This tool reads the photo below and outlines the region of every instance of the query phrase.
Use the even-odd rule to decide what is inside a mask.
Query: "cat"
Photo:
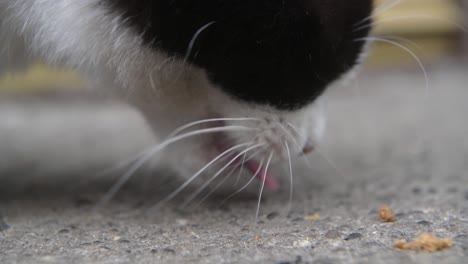
[[[207,0],[201,1],[181,0],[0,0],[0,43],[4,61],[15,54],[26,55],[32,59],[40,59],[50,64],[78,70],[97,87],[104,87],[140,110],[157,136],[166,140],[140,158],[140,163],[164,149],[162,159],[188,180],[179,189],[184,188],[201,175],[217,177],[219,169],[240,164],[271,191],[279,188],[277,177],[269,169],[270,164],[290,161],[292,157],[308,154],[316,148],[325,132],[326,119],[320,97],[327,88],[337,85],[348,76],[359,63],[366,46],[365,38],[369,33],[372,20],[372,0],[366,0]]]

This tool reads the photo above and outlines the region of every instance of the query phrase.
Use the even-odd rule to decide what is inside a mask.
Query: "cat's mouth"
[[[280,184],[276,177],[269,171],[265,161],[261,162],[255,159],[245,159],[240,151],[233,151],[228,154],[228,160],[234,159],[233,164],[236,165],[240,164],[244,168],[262,184],[267,188],[272,191],[278,191]],[[216,134],[214,138],[213,144],[218,155],[224,152],[233,147],[232,142],[226,134],[221,132]]]
[[[264,181],[265,186],[272,191],[276,191],[279,187],[279,183],[277,179],[267,170],[266,169],[264,165],[255,160],[250,160],[245,162],[244,166],[249,172],[253,174],[257,173],[256,175],[256,179],[263,183]]]

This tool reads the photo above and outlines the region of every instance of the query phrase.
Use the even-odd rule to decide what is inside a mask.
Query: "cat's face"
[[[154,101],[149,97],[139,98],[137,104],[143,111],[155,130],[161,135],[165,136],[178,127],[191,122],[206,119],[218,119],[192,126],[178,133],[179,135],[196,129],[227,128],[222,132],[205,134],[185,139],[169,150],[165,155],[182,172],[192,174],[226,150],[235,148],[219,163],[206,171],[212,174],[242,151],[252,147],[246,156],[256,153],[251,161],[246,162],[246,166],[253,172],[260,167],[260,172],[266,174],[263,170],[271,154],[272,161],[287,160],[290,156],[295,156],[310,152],[324,134],[325,120],[319,98],[326,88],[335,83],[355,66],[365,44],[361,39],[369,33],[368,29],[355,30],[356,26],[371,15],[372,0],[266,0],[260,1],[242,0],[213,0],[137,1],[115,0],[111,4],[121,12],[131,26],[139,31],[148,46],[168,57],[167,69],[159,70],[157,78],[163,90]],[[268,176],[266,185],[275,190],[276,186],[274,178]]]

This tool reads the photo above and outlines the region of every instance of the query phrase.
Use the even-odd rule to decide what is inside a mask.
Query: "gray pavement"
[[[281,192],[264,194],[259,219],[255,219],[258,186],[218,206],[230,191],[218,192],[200,205],[180,208],[181,203],[196,186],[181,194],[179,198],[156,210],[152,206],[180,183],[169,170],[150,164],[143,170],[109,203],[103,206],[95,206],[124,170],[99,175],[105,169],[155,142],[140,116],[129,107],[108,101],[62,98],[0,99],[0,263],[314,263],[468,263],[468,70],[466,66],[449,63],[432,67],[429,71],[430,87],[426,95],[422,73],[415,70],[363,73],[350,87],[328,92],[329,131],[322,148],[310,157],[311,167],[300,161],[295,165],[296,173],[294,199],[291,212],[287,215],[288,197],[287,176]],[[412,239],[424,232],[432,232],[439,236],[452,238],[455,242],[453,248],[434,254],[402,251],[392,247],[397,239]],[[377,210],[387,203],[397,213],[398,221],[394,223],[379,223]],[[318,213],[318,220],[312,221],[303,217]]]

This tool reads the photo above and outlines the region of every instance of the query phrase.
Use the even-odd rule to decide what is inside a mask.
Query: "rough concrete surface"
[[[255,219],[258,186],[231,199],[220,207],[219,203],[231,192],[218,192],[199,205],[197,201],[182,209],[181,204],[197,186],[192,186],[175,200],[155,210],[154,205],[178,185],[177,177],[163,168],[147,166],[113,199],[105,205],[95,206],[124,170],[104,174],[98,172],[156,142],[137,113],[123,105],[95,100],[71,99],[3,99],[0,104],[0,263],[315,263],[468,263],[468,88],[468,67],[449,63],[433,67],[429,70],[430,86],[426,95],[423,75],[419,71],[379,72],[363,73],[352,86],[327,92],[329,128],[325,142],[319,151],[310,156],[310,167],[299,159],[294,166],[295,178],[293,205],[288,215],[288,176],[284,173],[282,189],[277,193],[266,192],[262,201],[259,218]],[[392,245],[399,239],[412,239],[426,231],[454,240],[454,247],[433,254],[397,250]],[[381,223],[377,217],[378,209],[386,203],[396,212],[398,220],[394,223]],[[317,220],[304,218],[316,214]]]

